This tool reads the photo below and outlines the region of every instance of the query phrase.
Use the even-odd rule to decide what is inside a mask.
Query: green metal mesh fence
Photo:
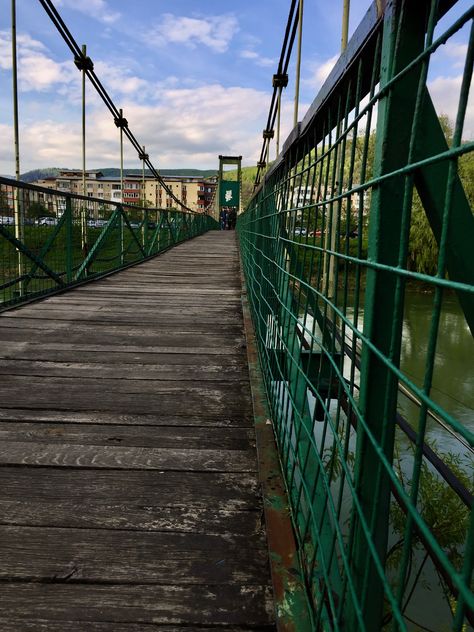
[[[473,478],[474,414],[461,419],[441,401],[432,385],[440,365],[451,361],[441,353],[449,324],[443,313],[446,302],[458,301],[465,325],[474,333],[474,220],[472,212],[474,147],[466,121],[473,101],[469,99],[474,53],[473,8],[454,2],[375,2],[302,122],[295,128],[238,223],[242,260],[274,428],[291,504],[316,629],[354,630],[408,629],[461,630],[474,623],[472,583],[474,548]],[[461,32],[467,42],[460,48],[459,77],[452,130],[435,109],[430,94],[430,64]],[[423,294],[429,303],[428,327],[416,341],[420,348],[420,375],[411,375],[400,358],[406,332],[406,313],[413,293]],[[472,388],[474,354],[466,366],[468,388]],[[429,440],[434,426],[438,442]]]
[[[104,274],[155,255],[169,247],[217,227],[217,222],[208,215],[187,213],[179,211],[143,208],[96,199],[88,198],[27,185],[0,177],[0,309]]]

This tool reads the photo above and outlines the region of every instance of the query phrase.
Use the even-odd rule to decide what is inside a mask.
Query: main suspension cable
[[[59,13],[51,0],[39,0],[54,25],[70,50],[74,57],[74,62],[80,70],[84,69],[87,76],[93,86],[112,115],[116,126],[122,128],[125,135],[129,140],[140,158],[142,154],[142,146],[138,141],[128,125],[128,121],[124,118],[98,77],[95,72],[93,63],[90,57],[85,56]],[[161,184],[168,196],[172,198],[182,209],[188,212],[196,213],[180,200],[166,184],[161,176],[148,157],[147,157],[144,162],[155,179]]]
[[[288,84],[288,68],[299,22],[299,11],[298,0],[292,0],[285,30],[278,66],[277,73],[273,75],[273,91],[267,119],[266,129],[263,132],[263,142],[254,183],[254,189],[259,185],[262,173],[267,166],[266,156],[269,143],[274,134],[275,123],[280,105],[280,100],[276,95]]]

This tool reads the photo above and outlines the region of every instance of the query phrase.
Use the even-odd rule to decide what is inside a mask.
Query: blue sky
[[[145,144],[153,162],[159,168],[181,167],[216,168],[218,154],[243,154],[245,164],[255,164],[261,143],[261,132],[265,124],[271,93],[271,77],[276,68],[290,0],[237,0],[233,3],[214,0],[176,0],[171,3],[158,0],[57,0],[56,5],[79,44],[86,43],[97,73],[118,106],[122,107],[132,129],[140,142]],[[37,0],[17,0],[17,12],[20,94],[21,170],[44,166],[78,167],[81,163],[80,142],[80,74],[73,65],[70,53]],[[317,93],[339,53],[342,0],[306,0],[303,42],[303,63],[300,119]],[[0,173],[13,173],[11,117],[10,0],[0,0],[0,134],[3,140],[0,158]],[[464,31],[447,44],[433,62],[430,80],[438,109],[453,116],[467,37]],[[88,93],[88,168],[119,166],[118,133],[107,110],[90,89]],[[284,136],[291,128],[294,87],[294,70],[290,67],[290,83],[285,95],[283,114]],[[369,6],[368,0],[351,0],[351,31],[355,29]],[[125,153],[126,167],[138,167],[136,155],[130,147]],[[458,14],[470,4],[463,0],[456,10]]]

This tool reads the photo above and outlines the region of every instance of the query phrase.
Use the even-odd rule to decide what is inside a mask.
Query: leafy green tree
[[[413,198],[409,245],[409,267],[418,272],[433,275],[437,272],[438,246],[420,199],[415,190]],[[472,208],[474,204],[474,156],[472,152],[460,157],[458,161],[458,172],[467,198]],[[447,115],[440,115],[439,120],[449,147],[452,143],[453,135],[453,127]]]
[[[35,201],[29,204],[26,210],[26,214],[29,218],[33,219],[37,219],[41,217],[54,217],[55,215],[39,202]]]

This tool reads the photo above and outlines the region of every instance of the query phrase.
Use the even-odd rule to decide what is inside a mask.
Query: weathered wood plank
[[[133,331],[124,331],[120,333],[104,329],[98,332],[96,328],[77,329],[68,327],[53,329],[46,329],[40,333],[36,328],[20,329],[0,325],[0,340],[38,343],[40,337],[44,344],[61,342],[80,345],[85,339],[89,345],[106,345],[117,346],[128,345],[132,340],[137,345],[148,346],[179,349],[202,348],[209,350],[215,347],[220,349],[236,347],[243,342],[242,336],[234,334],[229,336],[224,332],[207,333],[169,332],[163,332],[158,330],[149,332],[145,329],[137,328]]]
[[[5,340],[0,347],[3,350],[23,351],[27,352],[31,350],[37,352],[47,349],[51,351],[90,352],[96,352],[105,354],[112,353],[145,354],[170,354],[193,355],[213,355],[226,356],[234,354],[242,358],[242,351],[245,343],[241,342],[234,345],[228,345],[227,340],[225,345],[212,347],[206,346],[187,346],[183,345],[177,346],[138,345],[124,344],[120,342],[105,344],[89,344],[89,340],[85,343],[51,342],[49,340],[47,346],[44,342],[39,342],[37,337],[30,341],[19,340],[11,342],[7,335]]]
[[[135,364],[117,363],[110,360],[107,364],[100,362],[100,357],[96,363],[78,362],[64,362],[20,359],[4,359],[0,364],[0,375],[42,377],[59,377],[80,379],[85,377],[96,380],[125,379],[146,380],[203,382],[208,381],[231,382],[248,380],[248,371],[244,364],[235,362],[226,367],[216,363],[187,364],[184,357],[182,364]],[[199,359],[194,356],[195,362]]]
[[[21,616],[20,621],[44,620],[63,621],[78,621],[83,627],[78,629],[86,631],[90,622],[103,622],[111,626],[110,631],[115,630],[114,623],[143,623],[172,626],[195,626],[198,630],[202,625],[221,626],[236,625],[251,626],[255,629],[265,630],[273,623],[270,587],[265,584],[229,584],[222,586],[214,584],[190,585],[147,585],[127,586],[81,585],[66,583],[47,584],[33,583],[28,584],[9,582],[1,585],[0,616],[9,617],[14,613]]]
[[[108,364],[118,367],[132,364],[153,365],[158,371],[160,366],[190,365],[213,366],[222,366],[224,371],[227,367],[234,366],[246,367],[240,352],[230,352],[226,355],[218,353],[193,353],[189,350],[181,349],[177,352],[150,352],[146,349],[128,350],[122,351],[123,347],[83,348],[71,347],[66,344],[62,345],[49,344],[48,346],[15,342],[4,342],[0,347],[0,358],[8,359],[59,362],[86,362],[104,365]]]
[[[202,383],[211,384],[213,388],[203,388],[200,394],[198,388],[186,388],[186,382],[173,386],[173,382],[162,382],[162,387],[156,393],[124,392],[119,387],[114,391],[96,385],[86,390],[73,380],[66,390],[65,381],[51,384],[39,381],[33,390],[29,390],[27,384],[12,381],[8,384],[0,384],[0,398],[3,403],[3,408],[13,408],[50,409],[53,402],[55,410],[100,411],[121,413],[144,414],[153,412],[158,416],[170,416],[201,415],[206,418],[220,416],[236,418],[240,415],[247,417],[251,414],[251,403],[245,394],[241,397],[223,386],[219,389],[215,387],[215,383]],[[170,389],[165,388],[170,383]]]
[[[253,452],[242,450],[180,449],[141,448],[123,446],[81,445],[69,444],[66,436],[64,444],[54,443],[9,441],[0,446],[0,465],[34,465],[61,467],[132,469],[190,471],[251,472],[256,471],[256,458]]]
[[[78,381],[75,376],[69,377],[25,375],[5,374],[2,378],[0,386],[0,393],[5,392],[11,388],[13,393],[15,388],[24,389],[29,385],[33,389],[43,390],[63,388],[74,392],[80,390],[85,392],[90,398],[102,394],[105,388],[108,392],[118,392],[124,394],[138,394],[161,393],[170,395],[174,393],[181,395],[184,389],[190,396],[194,393],[214,398],[240,398],[244,401],[249,401],[248,383],[239,381],[234,382],[231,389],[226,382],[217,379],[210,382],[205,382],[198,380],[186,380],[184,385],[183,380],[165,381],[158,379],[111,378],[103,379],[104,385],[95,378],[83,377]]]
[[[4,632],[39,632],[150,632],[150,630],[159,630],[159,632],[189,632],[190,629],[188,625],[181,627],[159,625],[159,629],[156,625],[112,622],[102,622],[61,620],[60,622],[54,622],[45,619],[32,622],[17,618],[11,615],[8,619],[0,616],[0,629]],[[225,625],[225,632],[243,632],[256,631],[253,625],[244,627],[231,625],[232,626]],[[204,627],[199,624],[197,629],[201,632],[216,632],[216,627]],[[264,626],[258,630],[274,630],[274,625]]]
[[[53,334],[56,339],[63,332],[67,332],[70,336],[71,332],[89,335],[92,329],[95,334],[129,338],[132,330],[134,337],[137,332],[140,337],[144,337],[156,339],[166,335],[181,337],[198,334],[202,336],[214,336],[216,321],[205,323],[188,320],[179,325],[169,318],[167,324],[152,322],[146,325],[130,322],[113,324],[109,322],[84,322],[80,323],[60,320],[54,318],[46,319],[8,318],[1,320],[0,329],[24,331],[25,327],[30,332],[38,336]],[[243,324],[228,324],[221,328],[221,334],[232,340],[239,336],[243,337]]]
[[[117,529],[73,529],[0,526],[0,580],[54,581],[141,584],[190,584],[213,583],[218,584],[251,583],[259,576],[264,577],[267,571],[268,559],[260,534],[246,538],[231,534],[201,534],[141,531],[138,539],[136,531]]]
[[[130,504],[113,504],[106,502],[95,504],[79,502],[75,503],[67,499],[60,502],[56,500],[48,503],[33,501],[0,501],[0,524],[4,525],[91,529],[115,529],[156,531],[177,533],[210,534],[220,535],[230,533],[243,538],[251,538],[262,533],[263,510],[250,511],[223,509],[203,509],[192,504],[192,499],[186,506],[177,504],[170,506],[155,505],[141,506],[130,506]]]
[[[194,426],[156,426],[143,425],[139,426],[78,424],[11,422],[4,422],[0,424],[0,443],[10,441],[37,442],[46,442],[50,444],[62,443],[66,440],[68,444],[77,445],[118,445],[131,447],[162,448],[230,450],[252,450],[256,447],[253,429],[218,427],[208,427],[204,433],[202,428]]]
[[[63,410],[24,408],[14,406],[10,408],[0,408],[0,421],[36,421],[52,423],[111,424],[117,425],[180,426],[198,426],[202,428],[205,435],[208,427],[253,427],[253,418],[251,414],[243,415],[241,411],[235,416],[224,414],[216,416],[206,416],[198,411],[190,412],[180,416],[173,414],[167,415],[159,414],[159,410],[153,414],[145,413],[141,414],[135,410],[131,411],[120,411],[112,413],[105,411],[80,411],[67,409]]]
[[[5,467],[0,467],[0,486],[2,498],[6,501],[27,500],[32,497],[38,503],[51,504],[58,500],[62,502],[69,501],[74,504],[93,505],[116,505],[123,504],[130,507],[131,511],[141,508],[153,511],[155,507],[178,507],[185,508],[190,505],[203,510],[208,509],[249,512],[261,509],[262,505],[255,473],[190,472],[137,470],[76,469],[41,467]]]

